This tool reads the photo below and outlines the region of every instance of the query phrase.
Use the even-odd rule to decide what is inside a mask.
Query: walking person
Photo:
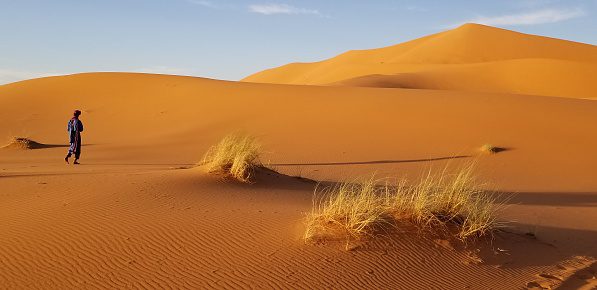
[[[81,110],[75,110],[72,118],[68,121],[67,129],[69,133],[70,139],[70,146],[67,154],[64,160],[69,164],[69,159],[74,153],[75,157],[73,164],[79,164],[78,160],[79,160],[81,152],[81,133],[83,130],[83,123],[78,119],[81,114]]]

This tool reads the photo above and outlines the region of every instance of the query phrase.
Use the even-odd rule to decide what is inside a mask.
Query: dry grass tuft
[[[41,148],[45,145],[32,140],[26,137],[13,137],[9,143],[4,147],[6,148],[23,149],[21,150],[36,149]]]
[[[315,199],[313,211],[307,215],[305,241],[346,238],[352,240],[370,236],[376,228],[386,225],[397,225],[397,222],[406,220],[423,229],[446,231],[449,226],[457,228],[456,236],[463,240],[488,234],[499,226],[494,214],[502,205],[496,201],[494,193],[482,189],[482,185],[477,182],[473,174],[474,164],[469,164],[460,168],[454,173],[449,173],[447,167],[438,173],[427,172],[416,185],[406,186],[406,179],[393,186],[386,185],[377,186],[378,181],[372,178],[356,183],[342,183],[332,188],[328,188],[321,192],[316,189],[315,194],[322,197]]]
[[[205,164],[210,172],[223,172],[240,181],[245,182],[250,182],[256,168],[261,166],[259,158],[261,146],[257,141],[255,137],[247,135],[231,134],[222,139],[217,145],[211,147],[204,156],[202,164]]]
[[[483,153],[488,154],[494,154],[507,150],[506,148],[494,146],[490,144],[483,144],[485,145],[481,146],[479,150]]]
[[[305,240],[310,241],[326,239],[333,239],[346,237],[348,241],[360,239],[365,236],[371,235],[376,228],[388,222],[386,206],[386,202],[379,197],[383,195],[383,187],[376,187],[376,180],[372,177],[364,181],[348,182],[342,183],[335,186],[322,189],[316,188],[313,211],[307,215],[307,229],[304,236]]]
[[[474,178],[474,164],[469,164],[460,168],[454,173],[449,173],[447,167],[438,173],[434,174],[430,171],[416,184],[410,187],[398,188],[393,196],[394,200],[389,207],[393,212],[394,216],[410,219],[415,225],[425,228],[443,228],[448,225],[456,225],[458,229],[457,237],[464,240],[473,237],[483,236],[498,226],[495,217],[495,212],[500,206],[495,199],[495,193],[482,189],[482,185]]]

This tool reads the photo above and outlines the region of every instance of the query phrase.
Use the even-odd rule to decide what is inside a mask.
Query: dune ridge
[[[593,99],[597,98],[597,88],[591,78],[597,70],[597,46],[526,34],[475,24],[466,24],[458,28],[389,47],[375,49],[350,51],[327,60],[311,63],[294,63],[256,73],[241,80],[248,82],[318,85],[334,85],[380,87],[394,87],[424,89],[440,89],[553,96]]]

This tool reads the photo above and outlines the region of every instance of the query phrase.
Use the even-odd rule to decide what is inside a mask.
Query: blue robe
[[[78,118],[74,117],[68,121],[67,130],[69,132],[70,140],[70,145],[68,153],[69,155],[74,154],[76,159],[80,158],[81,150],[81,133],[83,130],[83,124]]]

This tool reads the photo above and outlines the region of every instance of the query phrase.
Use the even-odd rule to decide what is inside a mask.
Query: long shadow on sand
[[[178,169],[187,169],[192,167],[196,165],[197,164],[189,163],[110,163],[95,162],[91,163],[87,163],[83,164],[80,165],[97,166],[150,166],[167,166],[172,167],[176,166],[181,168],[175,168]]]
[[[70,147],[70,145],[58,144],[42,144],[38,143],[36,144],[32,144],[27,146],[27,148],[19,148],[18,144],[17,146],[11,144],[8,145],[0,148],[4,149],[23,149],[36,150],[40,149],[57,148],[66,148]],[[86,146],[90,146],[88,145],[83,145]]]
[[[486,264],[499,264],[501,268],[512,268],[539,265],[554,265],[567,258],[578,256],[597,256],[597,248],[591,242],[597,240],[597,231],[565,228],[528,224],[513,223],[509,227],[495,233],[490,243],[491,246],[485,250],[492,250],[493,252],[488,251],[482,254],[483,259]],[[505,250],[501,255],[495,251],[499,249]],[[534,233],[529,233],[528,229],[533,229]]]
[[[418,159],[396,160],[383,160],[361,161],[333,162],[326,162],[304,163],[285,163],[269,164],[272,166],[327,166],[350,165],[356,165],[379,164],[385,164],[406,163],[425,162],[446,160],[466,158],[473,157],[469,155],[459,155],[461,156],[440,157],[434,158]]]
[[[597,262],[594,263],[578,269],[574,269],[574,274],[563,282],[557,289],[563,290],[572,289],[583,289],[582,287],[588,287],[587,285],[588,280],[597,273]],[[592,284],[595,286],[595,283]],[[590,288],[583,288],[588,289]]]
[[[67,148],[71,146],[68,144],[42,144],[41,147],[37,148],[33,148],[33,149],[37,149],[54,148]],[[85,147],[91,146],[95,146],[98,144],[83,144],[80,146]]]
[[[37,149],[54,148],[66,148],[70,147],[70,145],[58,144],[41,144],[41,145],[31,148],[32,149]],[[90,146],[87,144],[83,145],[86,146]]]
[[[90,175],[99,174],[96,172],[66,172],[62,173],[31,173],[19,174],[21,173],[13,174],[10,173],[0,174],[0,178],[17,178],[38,177],[51,177],[56,176],[77,175]]]
[[[0,149],[19,149],[38,150],[42,149],[59,148],[67,148],[71,146],[67,144],[44,144],[35,142],[30,144],[26,145],[26,148],[24,148],[20,145],[10,144],[3,147],[0,147]],[[83,144],[82,147],[93,146],[96,144]]]
[[[556,265],[564,261],[583,256],[597,257],[597,248],[593,243],[597,238],[597,231],[564,228],[518,223],[512,223],[506,228],[496,230],[492,235],[481,238],[464,242],[460,241],[451,234],[442,230],[435,231],[433,230],[418,232],[399,226],[396,230],[390,230],[370,240],[366,241],[364,247],[359,250],[370,251],[384,251],[390,249],[401,249],[403,244],[419,245],[423,251],[433,245],[433,241],[442,240],[449,242],[451,251],[463,253],[471,251],[476,253],[479,259],[479,264],[493,266],[502,269],[513,269],[537,266],[549,266]],[[527,229],[533,229],[536,233],[531,234]]]
[[[565,228],[526,224],[514,224],[511,228],[503,230],[495,234],[491,242],[479,247],[479,256],[482,260],[484,265],[491,265],[503,269],[510,269],[538,266],[550,267],[544,272],[537,272],[534,281],[528,281],[527,287],[539,285],[545,283],[555,286],[559,289],[579,289],[582,285],[587,285],[588,279],[597,272],[597,266],[593,259],[597,256],[597,248],[594,243],[597,239],[597,231]],[[524,228],[534,228],[537,234],[524,233]]]
[[[584,207],[589,206],[597,206],[597,192],[517,192],[501,201],[508,204],[531,205],[563,206],[571,207],[576,206],[580,206]]]

